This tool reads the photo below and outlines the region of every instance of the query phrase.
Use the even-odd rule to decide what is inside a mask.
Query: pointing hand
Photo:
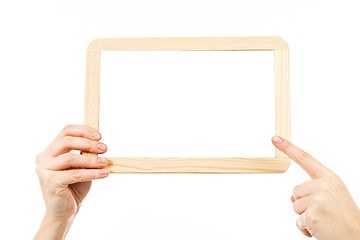
[[[299,216],[296,222],[297,226],[303,234],[309,237],[313,236],[319,240],[351,240],[360,239],[360,210],[356,205],[346,187],[340,178],[334,173],[323,165],[309,154],[295,146],[287,140],[277,136],[272,137],[273,145],[296,162],[311,178],[311,180],[295,187],[291,199],[293,203],[293,209]]]

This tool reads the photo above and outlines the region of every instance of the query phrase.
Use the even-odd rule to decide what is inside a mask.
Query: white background
[[[358,171],[360,158],[358,154],[360,129],[359,124],[360,36],[358,32],[359,18],[357,1],[237,1],[233,0],[213,1],[198,0],[168,1],[42,1],[1,1],[0,6],[0,79],[2,171],[0,175],[1,191],[0,203],[1,235],[3,239],[31,239],[37,231],[45,210],[35,170],[34,159],[67,123],[83,123],[86,46],[96,37],[259,36],[282,36],[290,46],[291,111],[292,142],[306,150],[343,178],[357,203],[360,203],[359,178]],[[273,134],[273,56],[271,52],[184,53],[164,52],[120,53],[103,53],[102,63],[101,114],[100,130],[112,156],[207,156],[269,156],[274,150],[270,140]],[[108,179],[95,181],[93,187],[66,239],[300,239],[304,238],[297,229],[290,199],[293,187],[310,179],[295,163],[283,174],[248,175],[140,174],[111,175]]]

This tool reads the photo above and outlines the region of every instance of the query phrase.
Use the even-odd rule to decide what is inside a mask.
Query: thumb
[[[314,158],[309,154],[301,149],[297,147],[287,140],[278,136],[274,136],[272,139],[272,142],[275,146],[277,148],[284,153],[289,157],[294,160],[297,164],[305,170],[312,179],[319,178],[329,174],[331,171]]]

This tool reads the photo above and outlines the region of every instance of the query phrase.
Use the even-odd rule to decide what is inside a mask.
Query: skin
[[[297,186],[293,190],[293,196],[290,198],[293,203],[293,209],[299,216],[296,221],[296,225],[303,234],[308,237],[314,236],[317,240],[351,240],[360,239],[360,213],[359,209],[353,200],[343,181],[333,172],[327,168],[309,154],[282,138],[275,136],[271,139],[275,146],[296,162],[299,166],[303,168],[311,178],[311,180]]]
[[[83,155],[81,151],[99,154],[105,153],[107,149],[106,145],[99,142],[101,135],[97,130],[84,125],[67,125],[49,145],[46,149],[36,157],[36,169],[46,206],[46,213],[39,230],[34,239],[39,240],[59,240],[64,239],[74,220],[82,203],[90,189],[92,180],[106,178],[109,174],[109,170],[103,169],[107,164],[107,158],[93,158]],[[319,240],[347,240],[360,239],[360,212],[343,182],[338,176],[307,153],[293,145],[288,141],[277,136],[273,136],[272,141],[275,146],[291,158],[307,172],[312,180],[295,187],[291,199],[294,211],[299,215],[296,224],[304,235],[309,237],[313,236]],[[72,150],[79,150],[80,153],[69,152]]]
[[[109,174],[109,170],[100,168],[106,167],[107,159],[103,158],[93,158],[80,154],[84,151],[99,154],[106,152],[107,148],[105,144],[99,142],[101,136],[97,130],[83,125],[67,125],[50,144],[47,148],[36,157],[36,170],[40,183],[46,206],[46,213],[35,239],[51,239],[53,240],[64,239],[83,201],[90,189],[92,180],[106,178]],[[79,150],[80,153],[69,152],[72,150]]]

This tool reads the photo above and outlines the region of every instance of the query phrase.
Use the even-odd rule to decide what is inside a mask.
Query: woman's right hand
[[[69,151],[76,150],[98,154],[106,152],[107,148],[105,144],[98,142],[102,137],[97,130],[84,125],[67,125],[50,144],[47,148],[36,157],[36,171],[39,178],[42,191],[46,206],[46,214],[43,222],[65,222],[75,216],[88,192],[91,186],[91,180],[104,178],[109,175],[109,169],[101,169],[107,165],[107,159],[100,157],[91,157]],[[42,231],[40,229],[38,235]]]

